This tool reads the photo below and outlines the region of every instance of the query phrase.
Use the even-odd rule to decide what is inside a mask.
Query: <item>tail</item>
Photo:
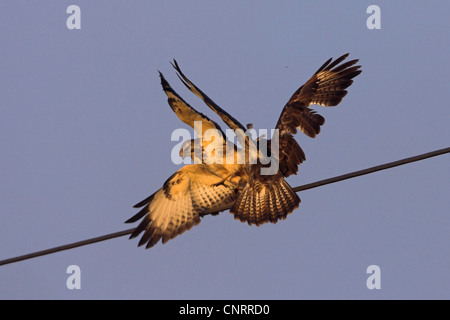
[[[251,184],[248,183],[240,193],[239,197],[230,210],[230,213],[234,214],[235,219],[242,222],[246,222],[250,225],[254,224],[258,226],[267,222],[275,223],[280,219],[284,220],[290,213],[298,207],[301,201],[296,193],[281,176],[279,179],[262,181],[256,180]]]

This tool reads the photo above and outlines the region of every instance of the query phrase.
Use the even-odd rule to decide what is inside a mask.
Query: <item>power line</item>
[[[294,191],[297,192],[306,190],[348,179],[364,175],[391,168],[410,163],[445,154],[450,152],[450,147],[449,147],[418,155],[391,162],[376,166],[361,170],[330,178],[293,188]]]
[[[384,164],[353,172],[318,181],[293,188],[294,192],[298,192],[310,189],[348,179],[372,173],[410,163],[445,154],[450,152],[450,147],[448,147],[419,155],[402,159]],[[134,230],[134,228],[125,230],[85,240],[64,245],[36,252],[3,260],[0,261],[0,266],[9,264],[33,258],[50,254],[75,248],[120,237],[131,234]]]
[[[76,242],[40,251],[35,252],[28,254],[7,259],[0,261],[0,266],[17,262],[34,258],[54,253],[71,249],[91,244],[104,241],[111,239],[116,238],[130,234],[134,231],[134,228],[125,230],[105,235]]]

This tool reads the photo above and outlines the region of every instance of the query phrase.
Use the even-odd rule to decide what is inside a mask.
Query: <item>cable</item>
[[[445,154],[450,152],[450,147],[448,147],[419,155],[391,162],[376,166],[361,170],[330,178],[293,188],[294,191],[297,192],[306,190],[329,184],[348,179],[364,175],[391,168],[410,163]]]
[[[450,152],[450,147],[448,147],[423,154],[395,161],[353,172],[318,181],[293,188],[295,192],[303,191],[321,186],[356,177],[368,174],[406,164],[445,154]],[[3,260],[0,260],[0,266],[9,264],[33,258],[50,254],[83,246],[120,237],[131,234],[134,230],[134,228],[125,230],[85,240],[52,248]]]

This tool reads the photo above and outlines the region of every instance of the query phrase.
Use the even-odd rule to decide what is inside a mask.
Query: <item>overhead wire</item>
[[[450,147],[445,148],[422,154],[387,163],[337,176],[318,181],[293,188],[294,192],[298,192],[337,182],[365,175],[379,171],[388,169],[414,162],[445,154],[450,152]],[[0,266],[14,263],[67,250],[100,242],[120,237],[131,234],[134,230],[134,228],[116,232],[88,239],[35,252],[2,260],[0,260]]]

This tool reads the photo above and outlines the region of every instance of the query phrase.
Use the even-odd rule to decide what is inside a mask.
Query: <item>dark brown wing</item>
[[[280,170],[286,177],[292,174],[296,174],[298,170],[298,165],[305,160],[305,155],[298,144],[292,136],[296,134],[298,129],[308,136],[313,138],[320,132],[320,128],[325,122],[324,118],[308,107],[315,104],[325,106],[334,106],[338,105],[347,93],[346,89],[353,83],[352,79],[361,73],[360,66],[354,66],[359,61],[356,59],[340,64],[349,55],[348,53],[333,61],[331,58],[323,64],[309,80],[294,93],[285,106],[279,118],[276,129],[279,129],[280,155]]]

